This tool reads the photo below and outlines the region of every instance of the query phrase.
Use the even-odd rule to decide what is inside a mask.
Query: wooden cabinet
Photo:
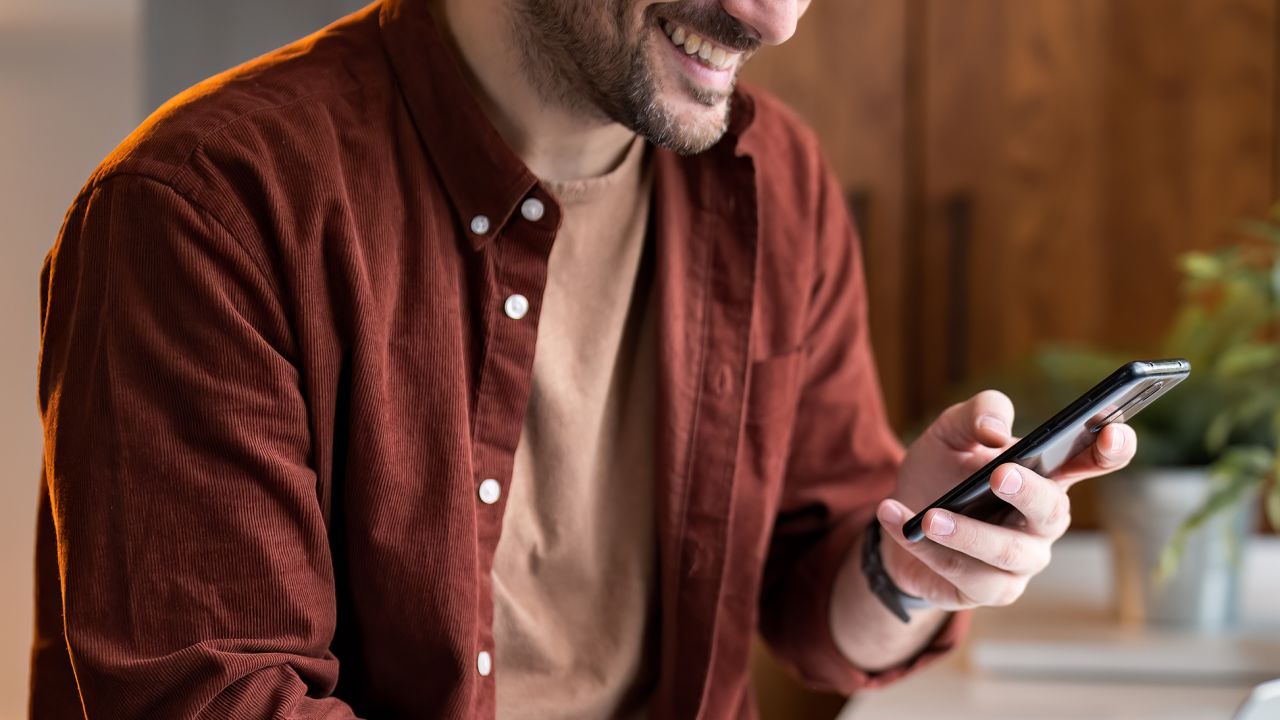
[[[1263,212],[1277,197],[1277,39],[1280,17],[1277,0],[820,0],[813,4],[790,43],[762,51],[749,65],[744,77],[782,97],[814,126],[846,187],[864,236],[874,341],[891,416],[903,429],[937,411],[958,381],[1006,368],[1050,341],[1105,343],[1118,349],[1146,350],[1164,330],[1179,295],[1175,257],[1185,250],[1213,245],[1237,215]]]
[[[789,43],[762,51],[748,66],[743,77],[778,94],[814,127],[845,186],[863,237],[873,340],[890,415],[900,431],[912,430],[947,403],[958,384],[1012,367],[1045,342],[1082,342],[1148,352],[1166,327],[1179,296],[1176,256],[1186,250],[1212,246],[1240,214],[1264,212],[1280,196],[1279,87],[1280,0],[815,0]],[[836,699],[803,693],[779,676],[763,651],[755,661],[763,717],[833,717]],[[1089,523],[1091,484],[1074,491],[1078,520]]]

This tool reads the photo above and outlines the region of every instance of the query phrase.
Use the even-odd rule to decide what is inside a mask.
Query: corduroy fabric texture
[[[77,198],[41,270],[39,405],[45,430],[37,556],[37,616],[31,706],[35,718],[488,718],[494,715],[494,675],[478,672],[478,656],[493,649],[491,569],[505,507],[476,498],[484,478],[509,479],[528,396],[542,294],[561,209],[488,123],[421,0],[385,0],[289,47],[202,84],[169,103],[106,159]],[[953,646],[968,616],[956,615],[924,653],[901,667],[869,676],[844,660],[829,634],[830,585],[851,541],[892,486],[901,451],[885,420],[868,339],[862,265],[842,194],[808,130],[773,99],[744,88],[736,93],[730,131],[715,148],[690,158],[655,150],[653,212],[657,366],[654,500],[660,612],[659,677],[649,708],[653,718],[751,718],[749,638],[758,627],[788,665],[814,686],[847,692],[892,680]],[[517,209],[530,196],[546,204],[540,221],[524,220]],[[516,292],[528,298],[528,314],[513,320],[503,305]]]

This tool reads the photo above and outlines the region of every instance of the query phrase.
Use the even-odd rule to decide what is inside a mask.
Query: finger
[[[905,538],[901,528],[906,518],[911,516],[910,510],[895,500],[890,499],[882,502],[877,514],[884,532],[900,552],[905,552],[917,561],[907,566],[892,579],[904,592],[928,599],[932,604],[945,609],[957,609],[982,605],[1007,605],[1019,596],[1025,587],[1026,579],[993,566],[954,550],[931,542],[912,543]]]
[[[1070,523],[1070,501],[1064,485],[1044,477],[1024,467],[1009,463],[1000,466],[992,473],[991,486],[996,496],[1009,503],[1024,516],[1026,531],[1038,537],[1055,539],[1064,534]]]
[[[1054,473],[1053,479],[1070,485],[1083,480],[1116,471],[1126,466],[1132,461],[1137,449],[1137,434],[1130,426],[1120,423],[1111,423],[1101,429],[1090,449],[1080,453],[1066,463],[1058,472]]]
[[[993,390],[985,390],[966,401],[952,406],[945,410],[930,427],[930,431],[947,446],[958,451],[967,451],[976,443],[992,447],[1003,447],[1009,443],[1014,416],[1014,408],[1011,400],[1003,393]]]
[[[1010,528],[990,524],[940,509],[932,509],[926,516],[924,527],[927,537],[934,542],[994,567],[1016,575],[1032,576],[1043,570],[1049,563],[1051,550],[1048,539]]]

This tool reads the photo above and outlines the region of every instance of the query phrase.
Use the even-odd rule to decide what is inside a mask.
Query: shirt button
[[[500,483],[495,479],[486,479],[479,485],[478,492],[480,500],[487,505],[492,505],[498,502],[501,496],[502,489]]]
[[[504,304],[504,312],[510,319],[519,320],[527,315],[529,308],[529,302],[527,298],[520,294],[512,294],[506,300]]]
[[[492,659],[490,654],[486,651],[482,651],[478,654],[477,661],[477,670],[481,676],[486,677],[490,675],[492,670]]]
[[[543,203],[536,198],[528,198],[523,203],[521,207],[521,214],[527,221],[536,222],[542,219],[545,213],[545,207]]]
[[[478,215],[473,217],[470,223],[470,228],[473,233],[479,235],[483,235],[489,232],[490,228],[490,221],[488,217],[484,215]]]

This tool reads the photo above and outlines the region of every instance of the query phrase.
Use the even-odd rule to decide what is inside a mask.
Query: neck
[[[511,148],[539,179],[555,181],[576,180],[604,175],[619,164],[635,135],[631,130],[544,96],[528,78],[513,29],[508,1],[503,0],[439,0],[431,4],[438,24],[452,41],[455,51],[478,94],[481,104],[489,118]]]

